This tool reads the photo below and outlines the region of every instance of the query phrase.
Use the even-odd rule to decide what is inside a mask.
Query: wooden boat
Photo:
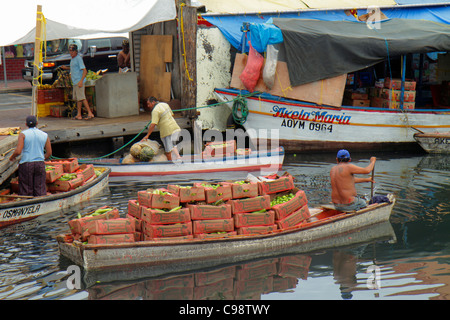
[[[19,200],[0,203],[0,228],[10,225],[20,223],[48,213],[65,209],[75,205],[81,202],[87,201],[99,193],[108,185],[110,169],[106,168],[96,167],[96,169],[103,172],[99,175],[87,180],[85,184],[75,189],[68,191],[39,197],[29,198],[24,198]],[[3,195],[3,198],[7,198],[8,196]],[[2,197],[0,194],[0,200]]]
[[[425,131],[447,132],[450,128],[450,113],[448,109],[414,109],[408,110],[367,107],[357,107],[349,106],[333,107],[283,98],[265,93],[243,98],[247,103],[249,113],[246,121],[243,125],[255,145],[268,145],[275,143],[284,147],[287,152],[330,151],[334,152],[342,148],[362,151],[367,150],[381,150],[417,147],[413,127]],[[215,94],[220,102],[227,102],[228,107],[232,108],[234,99],[247,92],[235,89],[215,89]],[[261,137],[274,141],[269,142]]]
[[[65,234],[57,236],[58,245],[61,254],[86,270],[104,270],[110,268],[143,267],[162,266],[168,270],[174,265],[183,266],[183,270],[191,270],[201,262],[205,262],[208,266],[217,265],[279,255],[282,251],[286,254],[286,250],[298,253],[302,253],[342,245],[332,241],[337,237],[379,223],[388,221],[396,200],[389,194],[390,203],[373,204],[361,210],[347,214],[333,209],[323,207],[309,210],[315,213],[309,221],[294,228],[258,235],[239,235],[226,238],[181,240],[143,241],[131,243],[109,244],[102,245],[96,244],[84,244],[78,241],[66,242]]]
[[[280,147],[270,151],[257,152],[255,151],[247,155],[237,156],[237,155],[220,158],[216,158],[204,159],[200,157],[183,157],[183,162],[175,163],[171,161],[155,162],[141,162],[129,164],[122,164],[120,159],[105,159],[101,160],[79,159],[79,162],[86,163],[90,163],[110,168],[112,177],[121,176],[150,176],[154,177],[161,176],[208,173],[229,172],[252,172],[260,170],[265,174],[270,174],[275,173],[281,169],[284,159],[284,148]]]
[[[414,134],[414,138],[425,151],[429,153],[450,153],[450,132],[422,132]]]

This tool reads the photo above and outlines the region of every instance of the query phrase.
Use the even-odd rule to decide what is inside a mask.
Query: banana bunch
[[[52,89],[53,87],[52,85],[48,84],[40,84],[38,87],[39,90],[43,90]]]

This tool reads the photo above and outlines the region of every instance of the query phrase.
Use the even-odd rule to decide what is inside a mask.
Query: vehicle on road
[[[110,72],[118,72],[117,56],[122,49],[122,41],[128,38],[124,37],[109,37],[105,38],[85,39],[61,39],[57,41],[53,41],[54,45],[46,50],[46,58],[43,63],[42,84],[52,84],[58,77],[57,69],[63,65],[70,65],[71,57],[68,50],[69,44],[77,44],[78,50],[82,57],[87,70],[91,70],[95,72],[106,69]],[[34,60],[25,60],[25,68],[21,70],[23,79],[32,82],[33,78],[33,68]]]

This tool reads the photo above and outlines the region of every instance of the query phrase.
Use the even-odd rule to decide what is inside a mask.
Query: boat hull
[[[5,203],[0,205],[0,228],[10,225],[20,223],[37,217],[49,213],[69,208],[83,202],[88,201],[93,197],[98,194],[108,185],[110,169],[106,169],[102,174],[92,181],[72,191],[30,199]]]
[[[450,127],[450,110],[407,110],[376,108],[366,108],[346,106],[336,107],[322,106],[263,94],[245,98],[249,112],[247,119],[243,125],[255,145],[271,145],[275,142],[284,147],[287,152],[334,151],[340,148],[348,148],[360,150],[385,150],[391,148],[400,149],[419,148],[414,138],[415,128],[425,131],[434,131],[441,132],[448,131]],[[220,102],[225,102],[232,109],[232,100],[239,96],[239,90],[229,89],[216,89],[215,94]]]
[[[64,243],[64,237],[58,237],[60,253],[82,267],[87,270],[98,270],[112,268],[121,268],[129,266],[165,266],[169,269],[171,265],[183,265],[183,270],[189,270],[202,261],[216,265],[227,263],[232,263],[277,255],[283,250],[284,253],[302,253],[343,245],[338,242],[333,242],[333,238],[375,224],[388,221],[395,201],[389,204],[381,204],[349,214],[344,214],[308,225],[298,229],[293,229],[280,232],[256,236],[244,236],[226,239],[204,240],[197,239],[190,241],[144,241],[131,244],[107,245],[84,245],[78,242],[70,243]]]
[[[450,132],[443,133],[416,133],[414,136],[415,139],[424,150],[429,153],[450,153]]]
[[[181,163],[174,163],[170,161],[160,162],[148,162],[128,164],[112,163],[105,161],[92,162],[87,159],[82,159],[82,163],[92,163],[110,168],[112,177],[141,176],[165,176],[185,174],[196,174],[226,172],[240,172],[244,171],[249,172],[262,171],[262,174],[270,174],[275,173],[281,169],[284,159],[284,149],[281,147],[271,151],[259,153],[253,153],[247,156],[236,156],[205,160],[200,158],[195,160],[189,161],[185,160]]]

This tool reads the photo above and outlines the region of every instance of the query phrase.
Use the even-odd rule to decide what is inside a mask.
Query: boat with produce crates
[[[73,174],[65,173],[62,169],[53,176],[58,170],[53,170],[47,173],[47,177],[52,176],[52,182],[47,183],[47,195],[38,197],[26,196],[22,196],[11,193],[11,189],[5,189],[0,191],[0,228],[30,220],[42,215],[49,213],[66,209],[89,200],[101,192],[108,185],[109,179],[110,169],[102,167],[91,167],[84,169],[82,164],[79,172]],[[75,159],[71,159],[70,163],[76,163]],[[48,192],[54,187],[54,193]],[[74,167],[78,170],[81,166]],[[73,178],[72,175],[78,176]],[[67,178],[63,177],[67,174]]]
[[[286,173],[280,176],[276,175],[263,177],[257,181],[233,182],[224,182],[216,184],[196,183],[192,186],[169,185],[165,188],[138,191],[137,199],[129,199],[128,212],[124,215],[117,212],[109,217],[106,213],[92,217],[88,215],[70,222],[70,233],[57,235],[57,240],[60,254],[86,270],[98,271],[132,267],[178,269],[180,265],[184,271],[193,270],[201,263],[213,266],[275,256],[281,253],[303,253],[345,245],[349,233],[362,231],[378,224],[388,222],[395,202],[393,194],[385,197],[386,202],[370,204],[364,209],[345,213],[325,205],[314,208],[308,206],[305,192],[293,186],[293,176]],[[250,192],[255,184],[258,192],[249,198],[244,196],[244,192]]]

